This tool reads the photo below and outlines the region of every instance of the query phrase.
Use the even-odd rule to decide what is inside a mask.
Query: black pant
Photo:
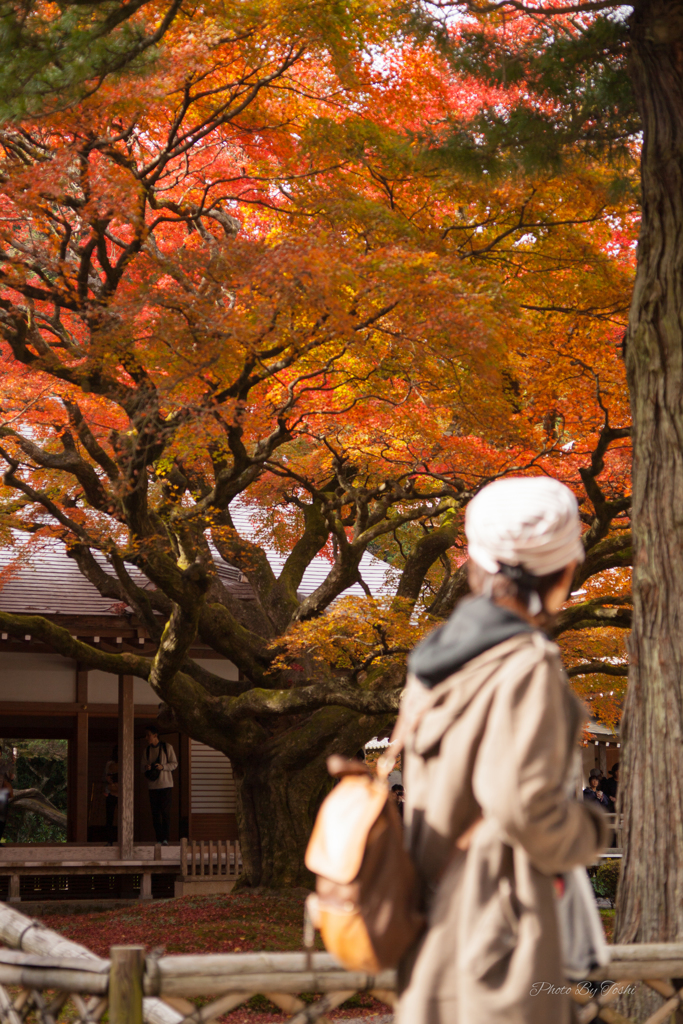
[[[158,842],[168,841],[169,835],[172,794],[172,787],[167,787],[160,789],[150,789],[149,793],[153,824],[157,843]]]
[[[114,824],[116,816],[118,801],[118,797],[108,793],[105,798],[106,828],[106,837],[108,843],[113,843],[115,837]]]

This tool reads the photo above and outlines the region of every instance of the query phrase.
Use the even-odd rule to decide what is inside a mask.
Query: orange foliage
[[[3,128],[0,204],[1,453],[7,467],[0,520],[4,527],[81,544],[137,562],[162,587],[150,552],[162,549],[182,564],[198,554],[207,531],[252,576],[259,556],[242,548],[229,520],[230,500],[253,508],[258,540],[288,555],[305,531],[307,506],[325,495],[327,523],[322,549],[334,567],[345,544],[369,548],[402,569],[422,535],[453,524],[453,544],[427,571],[416,609],[359,599],[340,601],[323,619],[292,623],[275,642],[279,669],[319,649],[328,667],[355,673],[398,663],[426,626],[432,601],[463,560],[461,510],[478,487],[499,474],[527,472],[556,475],[576,491],[589,533],[600,516],[585,476],[606,424],[623,428],[629,416],[620,345],[631,284],[636,218],[632,205],[612,198],[605,168],[579,159],[570,171],[497,180],[462,176],[416,144],[415,133],[453,112],[464,115],[511,95],[452,74],[436,48],[390,36],[392,5],[357,4],[346,35],[313,17],[295,27],[288,3],[246,4],[228,33],[219,7],[208,6],[202,21],[174,21],[152,78],[109,82],[82,104],[35,123]],[[594,475],[603,501],[617,503],[598,540],[617,539],[628,525],[629,440],[610,442]],[[624,659],[622,632],[603,627],[561,640],[569,660]],[[594,707],[605,721],[614,721],[620,691],[614,686]],[[628,584],[603,572],[587,585],[592,597]],[[91,469],[75,473],[72,451]],[[372,494],[369,517],[360,497]]]

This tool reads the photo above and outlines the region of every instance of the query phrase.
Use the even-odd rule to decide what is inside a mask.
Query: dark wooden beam
[[[75,741],[75,802],[74,806],[75,816],[74,841],[78,843],[87,843],[88,803],[88,711],[82,711],[77,714]]]
[[[134,778],[135,768],[134,729],[134,707],[133,694],[134,678],[130,675],[119,675],[119,725],[118,732],[119,776],[118,829],[120,856],[121,860],[131,860],[133,851],[134,817]]]
[[[81,665],[77,663],[76,680],[76,704],[80,707],[76,717],[75,746],[75,790],[74,809],[75,815],[74,838],[77,843],[87,843],[88,811],[89,807],[88,792],[88,757],[89,735],[88,696],[88,670]]]

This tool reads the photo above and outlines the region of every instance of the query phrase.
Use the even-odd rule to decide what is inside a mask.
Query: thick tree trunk
[[[618,904],[616,942],[651,942],[683,939],[683,628],[683,0],[641,0],[635,4],[632,25],[632,79],[643,117],[644,135],[642,161],[643,217],[638,253],[638,266],[626,351],[633,417],[634,626],[631,641],[631,669],[623,726],[622,802],[625,854]]]
[[[239,833],[244,869],[244,881],[247,885],[277,888],[312,886],[313,878],[304,866],[304,854],[318,808],[333,783],[326,770],[326,756],[334,752],[353,755],[375,732],[390,725],[390,718],[372,720],[342,709],[330,708],[318,713],[304,723],[287,731],[272,744],[267,744],[261,754],[255,752],[246,760],[233,757],[233,771],[236,784]]]
[[[303,856],[317,808],[329,788],[329,778],[318,764],[297,772],[283,770],[277,759],[247,766],[233,764],[237,793],[239,834],[244,868],[244,881],[250,886],[264,886],[270,888],[301,886],[311,887],[311,878],[303,863]]]

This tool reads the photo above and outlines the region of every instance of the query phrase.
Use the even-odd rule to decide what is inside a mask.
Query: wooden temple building
[[[11,844],[0,846],[0,899],[29,900],[63,898],[168,896],[196,889],[186,878],[185,848],[206,849],[219,873],[222,849],[223,870],[233,881],[213,882],[213,891],[232,886],[238,865],[235,793],[230,762],[223,754],[179,732],[160,736],[177,751],[179,766],[174,775],[170,846],[155,845],[146,784],[139,768],[146,723],[156,721],[160,702],[145,680],[87,669],[27,635],[21,641],[0,633],[0,739],[60,739],[68,741],[67,810],[67,843],[47,844]],[[131,609],[104,597],[83,577],[60,543],[50,542],[7,576],[0,590],[0,611],[43,615],[89,643],[114,652],[130,650],[151,655],[155,648]],[[105,766],[116,744],[119,749],[119,818],[116,844],[106,845],[104,786]],[[217,569],[225,586],[240,600],[254,599],[246,577],[216,556]],[[189,653],[201,665],[226,678],[237,678],[237,667],[199,644]],[[367,555],[360,567],[366,584],[377,594],[386,584],[386,565]],[[331,568],[324,558],[315,558],[302,582],[301,593],[310,593],[320,584]],[[0,571],[12,562],[14,552],[0,549]],[[152,586],[137,569],[127,566],[139,586]],[[269,551],[276,573],[283,560]],[[98,559],[103,569],[111,571],[102,557]]]

